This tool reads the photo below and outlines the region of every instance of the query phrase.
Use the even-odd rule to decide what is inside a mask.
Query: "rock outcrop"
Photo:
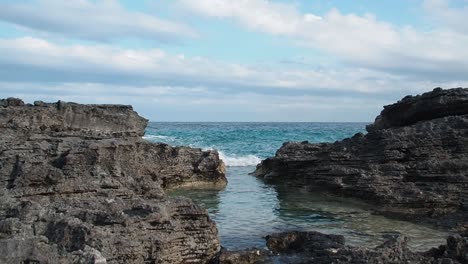
[[[167,198],[163,188],[188,185],[201,185],[224,186],[226,182],[224,165],[217,152],[151,143],[141,139],[148,121],[132,110],[131,106],[111,105],[83,105],[63,102],[51,103],[36,102],[32,105],[24,104],[21,100],[11,98],[0,101],[0,263],[208,263],[220,250],[216,226],[205,210],[186,198]]]
[[[444,90],[437,88],[432,91],[419,96],[408,96],[393,105],[386,106],[375,122],[367,127],[368,134],[357,133],[354,137],[331,143],[287,142],[279,149],[274,157],[264,160],[253,174],[262,177],[268,182],[294,184],[306,186],[311,190],[316,189],[326,190],[336,194],[359,198],[378,205],[379,212],[390,215],[418,221],[422,219],[450,226],[457,226],[462,229],[467,227],[468,216],[468,89],[461,88]]]
[[[221,250],[218,255],[214,258],[210,264],[246,264],[269,263],[271,259],[272,255],[269,251],[262,249],[254,248],[249,249],[234,251],[228,251],[224,249]]]
[[[287,260],[287,263],[307,263],[326,264],[330,263],[355,264],[367,263],[384,264],[399,264],[403,263],[426,264],[437,264],[441,263],[454,264],[463,264],[468,263],[468,238],[458,235],[450,236],[447,240],[447,244],[430,250],[427,252],[413,252],[407,248],[407,238],[404,236],[399,236],[389,237],[388,240],[381,245],[374,248],[367,248],[346,246],[344,237],[339,235],[327,235],[316,232],[287,232],[269,235],[266,239],[268,248],[274,253],[281,255],[270,256],[270,263],[282,263],[273,260],[278,259],[285,259],[286,256],[295,256],[295,258]]]
[[[236,251],[221,251],[211,264],[272,264],[277,263],[300,264],[312,263],[317,264],[327,264],[331,263],[342,264],[362,264],[366,263],[379,264],[455,264],[468,264],[468,238],[464,235],[452,235],[447,238],[447,243],[436,248],[433,248],[425,252],[413,252],[407,246],[408,239],[403,235],[389,235],[384,243],[374,248],[370,248],[351,246],[346,245],[344,236],[338,235],[330,235],[312,231],[307,232],[297,231],[270,234],[266,238],[266,244],[269,251],[258,249],[251,249]]]

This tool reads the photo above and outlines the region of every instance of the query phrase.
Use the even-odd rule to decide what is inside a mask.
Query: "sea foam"
[[[174,138],[169,136],[157,135],[147,135],[143,136],[143,139],[151,140],[152,139],[169,140],[174,140]]]
[[[228,167],[238,167],[255,166],[261,162],[260,158],[254,155],[238,156],[231,156],[227,155],[220,151],[219,150],[219,155],[220,157]]]

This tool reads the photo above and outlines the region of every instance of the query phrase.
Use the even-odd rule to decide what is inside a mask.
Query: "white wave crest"
[[[260,158],[254,155],[240,156],[229,156],[224,154],[223,152],[219,151],[219,155],[220,157],[228,167],[238,167],[255,166],[261,162]]]
[[[169,140],[174,140],[174,138],[169,136],[157,135],[147,135],[143,136],[143,139],[151,140],[152,139]]]

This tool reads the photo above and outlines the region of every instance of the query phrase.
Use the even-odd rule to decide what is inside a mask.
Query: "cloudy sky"
[[[356,1],[328,0],[150,0],[143,1],[109,0],[0,0],[0,97],[19,97],[30,103],[36,100],[54,101],[61,100],[85,103],[109,103],[132,104],[139,113],[153,121],[371,121],[384,106],[408,94],[417,94],[439,87],[468,87],[468,0],[394,0],[390,1],[360,0]]]

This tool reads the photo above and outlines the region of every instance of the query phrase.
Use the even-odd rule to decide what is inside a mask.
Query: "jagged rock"
[[[369,131],[389,128],[406,126],[414,124],[421,121],[425,121],[439,118],[449,116],[465,115],[468,111],[468,94],[466,90],[462,88],[458,88],[445,90],[440,88],[436,88],[431,92],[416,96],[407,96],[400,101],[392,105],[384,106],[384,109],[376,119],[375,122],[367,127]]]
[[[269,263],[271,255],[268,251],[261,249],[254,248],[250,249],[236,251],[221,250],[218,256],[213,260],[211,264],[250,264],[265,263]]]
[[[439,260],[433,263],[449,263],[447,264],[455,263],[468,264],[468,236],[463,234],[459,235],[455,235],[451,236],[447,239],[447,245],[442,245],[438,248],[434,248],[425,253],[425,256],[433,258]]]
[[[395,104],[386,107],[372,125],[368,126],[366,135],[359,133],[352,137],[332,143],[287,142],[279,149],[274,157],[262,161],[253,174],[262,177],[269,182],[280,184],[286,183],[306,186],[312,191],[316,189],[327,190],[336,194],[360,198],[379,205],[378,212],[417,221],[423,219],[461,228],[468,223],[468,89],[457,89],[443,90],[438,88],[433,91],[419,96],[407,97]]]
[[[0,182],[0,263],[208,263],[219,251],[220,247],[215,224],[209,217],[206,211],[186,198],[168,198],[164,192],[164,188],[188,185],[209,185],[219,187],[226,185],[225,168],[216,151],[209,151],[151,143],[142,139],[147,122],[128,106],[106,105],[84,105],[60,102],[52,104],[37,102],[33,105],[28,105],[17,99],[0,101]]]
[[[26,105],[19,99],[9,98],[0,101],[0,105],[5,107],[0,109],[0,128],[5,129],[12,129],[19,132],[43,134],[56,137],[67,137],[72,136],[94,138],[106,138],[143,136],[148,121],[132,110],[132,106],[120,105],[84,105],[73,103],[68,103],[60,101],[56,103],[51,103],[37,102],[33,105]]]
[[[440,264],[444,263],[453,264],[463,264],[468,263],[467,252],[467,239],[459,236],[460,235],[450,236],[447,240],[447,245],[442,246],[438,249],[433,249],[427,252],[413,252],[407,248],[407,238],[401,235],[390,237],[381,245],[374,248],[370,248],[354,247],[345,245],[343,236],[337,235],[328,235],[315,232],[285,232],[267,236],[267,244],[268,248],[278,255],[274,256],[270,256],[268,263],[283,263],[281,260],[287,259],[286,263],[307,263],[326,264],[330,263],[343,264],[360,264],[364,263],[383,264],[401,264],[405,263],[422,264]],[[286,259],[287,255],[294,256],[294,258]]]
[[[328,235],[317,232],[299,232],[295,231],[293,232],[289,232],[273,234],[266,237],[267,247],[274,253],[302,253],[306,251],[328,250],[332,250],[343,247],[345,243],[344,237],[340,235]]]

